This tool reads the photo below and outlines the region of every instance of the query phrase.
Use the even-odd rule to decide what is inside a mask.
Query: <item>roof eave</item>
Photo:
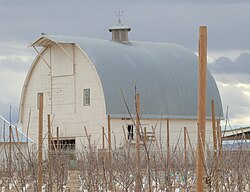
[[[45,47],[52,44],[56,43],[56,42],[44,36],[43,36],[39,38],[30,44],[29,47]]]

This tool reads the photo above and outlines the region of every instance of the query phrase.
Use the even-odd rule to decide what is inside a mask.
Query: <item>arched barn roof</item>
[[[45,46],[52,43],[74,43],[84,51],[94,65],[101,81],[103,88],[106,105],[106,113],[114,117],[127,117],[128,114],[123,97],[133,114],[134,110],[135,86],[140,94],[141,102],[141,112],[145,118],[176,118],[197,119],[198,87],[198,59],[196,55],[190,51],[176,44],[168,43],[134,42],[124,43],[107,40],[94,39],[77,37],[61,36],[53,36],[45,35],[33,43],[32,46]],[[222,109],[220,95],[214,79],[209,71],[207,74],[207,117],[211,117],[211,99],[215,99],[215,106],[216,116],[222,116]]]

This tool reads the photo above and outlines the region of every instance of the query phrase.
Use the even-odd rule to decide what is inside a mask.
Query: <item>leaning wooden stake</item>
[[[108,115],[108,156],[109,166],[111,169],[112,163],[111,148],[111,126],[110,119],[110,115]],[[112,172],[110,175],[109,189],[112,191],[113,187],[112,182],[113,178],[112,180]]]
[[[215,113],[215,109],[214,100],[211,100],[212,117],[212,122],[213,138],[213,143],[214,151],[214,155],[216,155],[217,151],[217,145],[218,147],[217,142],[217,135],[216,126]]]
[[[194,152],[191,141],[189,135],[188,130],[186,130],[186,135],[188,140],[189,146],[191,152],[193,157],[194,157]]]
[[[42,156],[43,150],[42,152],[43,142],[43,93],[38,93],[38,103],[39,115],[38,136],[38,192],[42,192],[42,160]]]
[[[136,192],[140,192],[141,190],[140,172],[140,96],[138,92],[136,95],[136,143],[137,159],[137,169],[135,186],[135,190]]]
[[[197,144],[197,151],[196,168],[197,176],[196,191],[199,192],[203,192],[204,190],[204,161],[205,141],[206,111],[206,89],[207,57],[207,27],[205,26],[201,26],[199,30],[199,67],[198,80],[199,78],[198,85],[198,123]]]
[[[217,137],[218,141],[217,139],[218,145],[218,149],[220,150],[221,149],[222,141],[222,136],[220,123],[220,119],[218,119],[217,122]]]
[[[105,153],[106,155],[105,148],[105,131],[103,126],[102,129],[102,149],[103,163],[105,160]]]
[[[211,102],[212,118],[212,122],[213,138],[213,149],[214,153],[213,155],[214,169],[215,169],[214,173],[215,187],[215,191],[217,192],[219,191],[219,187],[218,172],[218,155],[217,157],[218,152],[217,137],[216,123],[215,114],[215,108],[214,101],[212,98]]]
[[[47,115],[48,127],[48,167],[49,175],[48,188],[48,192],[52,192],[52,181],[51,183],[52,179],[51,164],[51,125],[50,118],[50,114]]]

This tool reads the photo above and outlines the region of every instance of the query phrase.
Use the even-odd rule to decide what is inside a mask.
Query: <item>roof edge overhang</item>
[[[147,115],[143,114],[139,117],[142,119],[168,119],[185,120],[197,120],[198,118],[198,116],[190,116],[182,115],[184,116],[178,115]],[[136,118],[136,115],[134,114],[109,114],[111,118],[126,118],[124,119],[132,118]],[[212,120],[212,117],[208,116],[207,115],[206,120]],[[224,120],[223,119],[223,117],[216,117],[216,119]]]
[[[69,42],[65,41],[65,42],[58,41],[48,36],[44,36],[44,35],[40,37],[29,45],[29,47],[46,47],[53,44],[66,43],[70,44],[74,44],[76,42]]]
[[[45,47],[47,46],[55,43],[56,42],[47,37],[43,36],[42,36],[40,37],[29,45],[29,47]]]

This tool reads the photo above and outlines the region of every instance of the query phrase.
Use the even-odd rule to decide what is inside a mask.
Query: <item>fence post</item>
[[[138,92],[136,95],[136,143],[137,159],[137,169],[135,186],[135,190],[136,192],[140,192],[141,191],[141,187],[140,164],[140,96]]]
[[[48,192],[52,192],[52,181],[51,183],[52,179],[51,166],[51,125],[50,118],[50,114],[47,115],[48,125],[48,163],[49,175],[48,188]]]
[[[39,110],[39,114],[38,131],[38,192],[42,192],[42,160],[43,156],[42,158],[43,153],[42,149],[43,145],[43,93],[38,93],[38,106],[37,106]]]
[[[206,72],[207,66],[207,27],[205,26],[200,26],[199,31],[199,67],[198,80],[199,78],[198,85],[198,124],[197,145],[197,156],[196,163],[197,169],[196,167],[197,177],[197,182],[196,187],[197,185],[196,191],[199,192],[203,192],[204,190],[204,166],[205,160],[204,162],[205,155],[204,157],[205,145],[205,133],[206,127],[205,129],[206,123],[206,76],[207,70]]]

